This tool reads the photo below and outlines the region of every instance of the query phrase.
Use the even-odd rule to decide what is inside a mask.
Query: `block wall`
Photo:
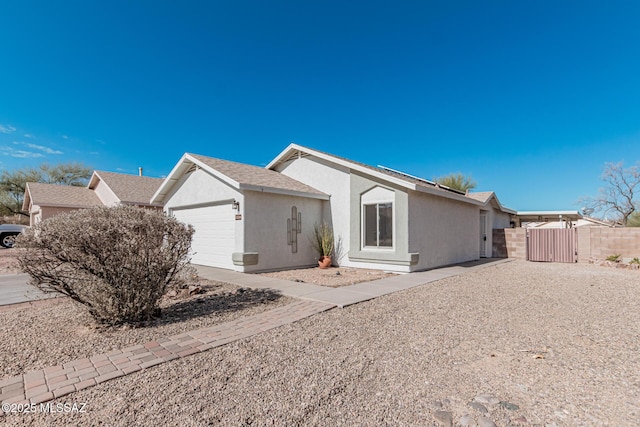
[[[619,254],[624,259],[640,257],[640,228],[633,227],[623,228],[591,227],[578,228],[578,262],[588,262],[590,258],[605,259],[609,256]]]

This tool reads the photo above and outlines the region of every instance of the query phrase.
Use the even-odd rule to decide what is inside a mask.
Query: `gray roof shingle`
[[[34,205],[47,206],[64,206],[83,207],[102,206],[103,204],[93,190],[83,187],[62,185],[39,183],[27,183],[29,193],[31,200]]]
[[[465,196],[465,192],[439,185],[429,180],[413,176],[409,174],[387,168],[373,166],[357,161],[351,159],[315,149],[309,149],[305,147],[299,146],[300,148],[314,151],[318,153],[338,159],[385,175],[396,178],[415,185],[428,188],[435,188],[441,191],[454,193],[460,195]]]
[[[224,175],[242,185],[257,186],[296,192],[320,195],[326,195],[326,194],[312,187],[280,173],[275,171],[256,166],[213,158],[195,154],[187,153],[191,156]]]
[[[477,200],[481,202],[486,203],[494,193],[495,192],[488,191],[490,192],[480,192],[468,193],[467,196],[473,199]]]
[[[101,179],[115,194],[121,202],[139,204],[149,204],[153,195],[158,190],[164,179],[141,176],[102,171],[94,171]]]

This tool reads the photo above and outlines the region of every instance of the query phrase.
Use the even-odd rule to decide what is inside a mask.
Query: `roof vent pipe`
[[[143,168],[141,167],[139,167],[139,176],[143,176]]]

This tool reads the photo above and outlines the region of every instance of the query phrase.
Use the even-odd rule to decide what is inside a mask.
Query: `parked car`
[[[17,236],[28,229],[28,226],[9,224],[2,224],[0,227],[0,246],[7,248],[12,248],[14,245]]]

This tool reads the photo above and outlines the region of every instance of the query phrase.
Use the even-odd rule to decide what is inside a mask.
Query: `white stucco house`
[[[609,222],[585,216],[578,211],[519,211],[515,217],[516,225],[520,227],[534,229],[558,229],[590,227],[614,227],[616,222]]]
[[[195,228],[192,263],[246,272],[272,270],[316,265],[318,254],[314,252],[309,242],[314,224],[324,221],[330,222],[339,243],[333,264],[405,272],[417,271],[491,256],[491,232],[495,225],[508,227],[511,210],[502,207],[494,193],[483,193],[482,197],[470,195],[403,173],[380,167],[371,166],[292,143],[264,168],[187,153],[180,160],[151,199],[151,203],[164,205],[166,211]]]

